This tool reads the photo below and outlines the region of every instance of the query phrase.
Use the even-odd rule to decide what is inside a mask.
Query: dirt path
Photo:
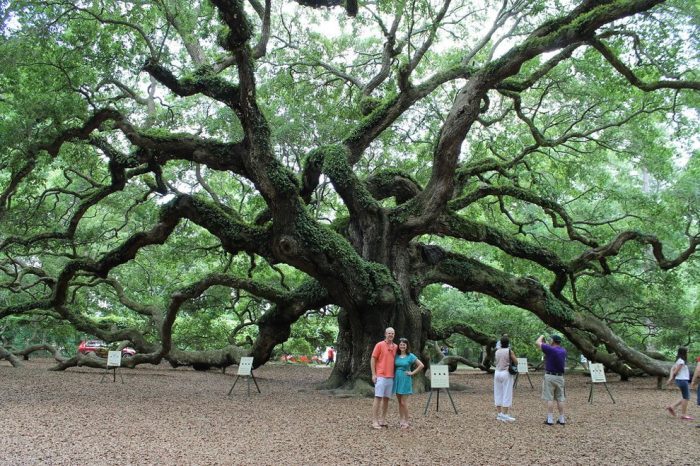
[[[677,390],[657,391],[653,379],[608,383],[617,403],[613,404],[602,387],[597,387],[593,405],[587,402],[589,388],[583,375],[568,375],[569,426],[543,426],[544,407],[539,397],[540,375],[532,374],[534,390],[522,379],[516,391],[512,413],[518,419],[513,425],[497,422],[492,411],[492,376],[468,372],[451,374],[451,382],[466,385],[466,391],[451,391],[459,414],[455,415],[444,392],[440,399],[440,411],[436,413],[434,396],[427,416],[423,416],[428,394],[411,397],[412,430],[399,430],[396,402],[391,403],[392,426],[379,432],[370,428],[370,399],[333,397],[312,387],[328,376],[330,368],[269,365],[254,371],[263,394],[246,395],[246,383],[239,381],[232,396],[226,396],[235,379],[234,375],[150,366],[123,371],[125,383],[100,382],[101,370],[81,368],[49,373],[47,361],[31,361],[16,370],[4,361],[0,363],[0,430],[0,465],[48,464],[131,465],[216,465],[441,464],[604,464],[687,465],[700,463],[700,428],[694,427],[700,420],[690,423],[665,415],[664,406],[679,396]],[[693,403],[689,411],[700,419],[700,409]]]

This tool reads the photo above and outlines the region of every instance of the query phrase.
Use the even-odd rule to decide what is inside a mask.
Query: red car
[[[99,340],[87,340],[85,341],[81,341],[78,347],[78,353],[85,354],[92,352],[101,357],[107,357],[109,347],[105,341]],[[136,354],[136,351],[130,347],[126,347],[121,350],[122,354],[122,357],[130,357]]]

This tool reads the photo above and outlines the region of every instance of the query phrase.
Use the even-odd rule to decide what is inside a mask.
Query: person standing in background
[[[333,346],[329,347],[329,348],[327,352],[327,360],[326,365],[330,365],[334,363],[335,351]]]
[[[510,374],[508,369],[511,363],[517,364],[517,358],[509,346],[509,338],[504,335],[499,341],[501,346],[495,353],[495,357],[496,369],[494,373],[494,400],[497,412],[496,420],[504,422],[511,422],[516,421],[514,417],[508,415],[508,411],[512,404],[514,376]]]
[[[566,425],[565,412],[565,393],[564,376],[567,354],[566,349],[561,346],[561,337],[555,334],[551,336],[551,345],[544,343],[545,336],[541,335],[536,341],[536,345],[543,352],[544,356],[545,376],[544,375],[542,398],[547,404],[547,418],[544,424],[550,426],[554,424],[553,415],[554,403],[556,400],[559,416],[556,424]]]
[[[687,414],[687,406],[690,398],[689,387],[689,370],[687,365],[688,351],[687,347],[679,347],[676,358],[676,363],[672,366],[667,383],[668,386],[675,380],[676,385],[680,390],[682,398],[672,405],[667,406],[666,409],[672,416],[676,417],[676,409],[681,408],[681,414],[680,419],[685,420],[693,420],[695,419]]]

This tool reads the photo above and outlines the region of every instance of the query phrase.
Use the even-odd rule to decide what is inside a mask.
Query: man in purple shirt
[[[565,399],[564,386],[564,377],[567,355],[567,351],[561,345],[561,337],[555,334],[551,336],[551,345],[544,343],[544,335],[541,335],[536,341],[536,345],[541,349],[544,354],[544,361],[545,373],[544,377],[542,399],[547,402],[547,418],[545,424],[550,426],[554,424],[553,413],[554,401],[556,401],[559,414],[557,424],[565,425],[566,421],[564,413],[564,403]]]

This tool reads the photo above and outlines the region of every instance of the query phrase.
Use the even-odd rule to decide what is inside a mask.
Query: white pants
[[[494,396],[495,406],[508,407],[512,405],[514,377],[506,370],[496,370],[494,376]]]

